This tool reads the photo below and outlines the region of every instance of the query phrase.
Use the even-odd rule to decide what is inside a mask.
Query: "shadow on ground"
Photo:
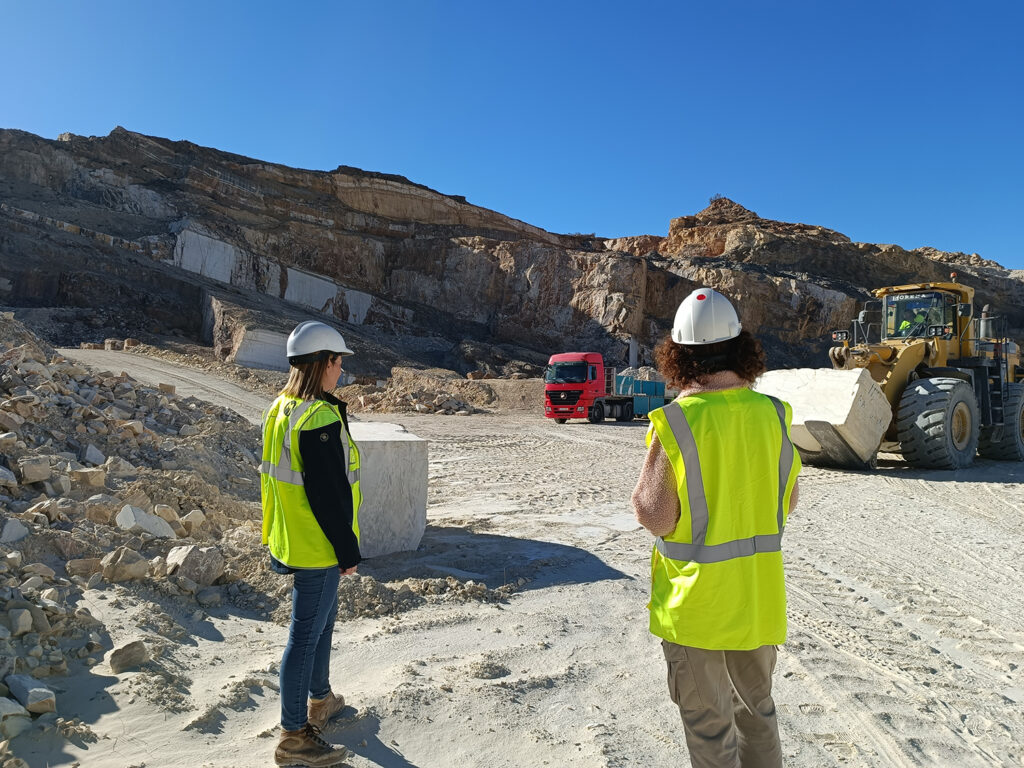
[[[370,761],[381,768],[419,768],[411,762],[393,746],[384,743],[379,736],[381,719],[371,708],[360,712],[351,707],[346,707],[339,718],[327,724],[323,734],[332,742],[344,744],[350,751]]]
[[[879,458],[877,471],[881,471],[894,478],[909,480],[925,480],[931,482],[975,482],[1017,484],[1024,483],[1024,462],[1010,461],[997,461],[978,457],[970,467],[956,470],[928,469],[913,467],[895,457],[892,458]]]
[[[368,560],[360,565],[360,573],[371,576],[380,581],[394,581],[410,578],[434,578],[452,576],[460,580],[481,582],[491,589],[517,582],[521,577],[529,580],[519,591],[563,585],[592,583],[606,580],[631,579],[629,575],[609,566],[591,552],[569,545],[498,535],[474,532],[462,527],[428,525],[419,548],[413,552],[397,553]]]

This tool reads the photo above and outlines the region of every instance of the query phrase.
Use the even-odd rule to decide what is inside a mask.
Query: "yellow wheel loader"
[[[893,286],[877,289],[848,329],[831,333],[834,341],[842,342],[828,351],[833,368],[768,371],[755,386],[756,390],[779,396],[793,404],[793,439],[805,463],[862,469],[875,466],[878,450],[902,454],[904,461],[919,467],[957,469],[969,466],[978,454],[991,459],[1024,461],[1024,372],[1019,345],[1005,337],[1005,319],[983,312],[976,318],[973,304],[974,288],[955,282]]]

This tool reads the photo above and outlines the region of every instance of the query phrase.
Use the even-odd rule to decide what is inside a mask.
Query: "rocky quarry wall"
[[[847,324],[872,286],[947,279],[952,266],[977,289],[978,300],[1006,313],[1016,334],[1024,327],[1024,285],[1020,275],[973,255],[859,243],[824,227],[765,220],[728,199],[715,200],[705,211],[672,220],[667,234],[609,239],[554,234],[397,177],[345,167],[326,172],[295,169],[119,129],[104,137],[63,136],[55,142],[17,131],[0,131],[0,303],[12,306],[115,307],[132,323],[122,336],[169,328],[213,342],[222,357],[252,365],[272,365],[280,356],[280,340],[297,317],[323,316],[367,343],[375,355],[352,361],[367,375],[384,375],[389,365],[371,363],[372,358],[468,371],[533,371],[551,352],[586,348],[603,352],[617,363],[625,361],[630,337],[638,342],[643,363],[669,327],[678,302],[697,285],[712,285],[737,300],[744,323],[762,338],[773,366],[825,365],[826,333]]]

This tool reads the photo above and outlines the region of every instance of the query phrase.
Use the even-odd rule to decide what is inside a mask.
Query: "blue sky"
[[[556,2],[371,1],[358,2],[61,2],[0,0],[0,125],[54,138],[61,132],[103,136],[116,125],[303,168],[331,169],[341,164],[396,174],[553,231],[617,236],[667,233],[670,218],[700,211],[714,194],[724,194],[765,217],[828,226],[856,240],[974,252],[1012,268],[1024,269],[1024,249],[1018,236],[1024,200],[1024,3],[916,1]]]

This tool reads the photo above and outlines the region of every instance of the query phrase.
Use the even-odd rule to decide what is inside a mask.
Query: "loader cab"
[[[894,340],[903,341],[916,338],[935,338],[952,339],[955,333],[958,302],[958,297],[953,294],[940,291],[921,291],[923,292],[889,294],[883,297],[882,324],[882,341]]]

